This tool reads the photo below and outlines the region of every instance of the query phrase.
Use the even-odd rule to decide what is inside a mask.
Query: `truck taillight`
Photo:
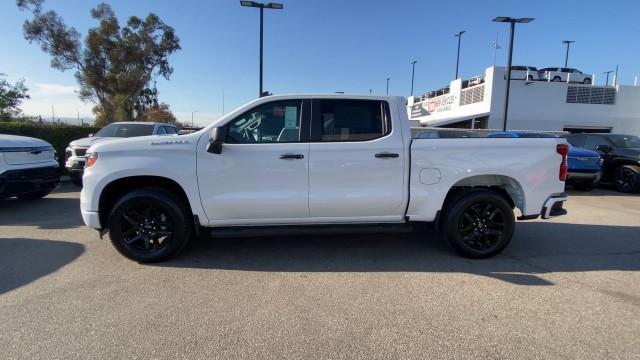
[[[557,147],[557,153],[561,155],[562,157],[562,161],[560,166],[559,175],[559,180],[562,181],[566,181],[568,169],[567,164],[567,157],[569,149],[568,145],[566,144],[558,144]]]

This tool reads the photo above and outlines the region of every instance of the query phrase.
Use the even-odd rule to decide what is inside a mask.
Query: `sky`
[[[411,84],[411,61],[416,61],[414,93],[418,95],[447,85],[455,76],[457,40],[453,34],[465,29],[461,44],[460,77],[467,78],[484,73],[484,69],[492,65],[494,52],[492,42],[498,37],[497,65],[506,65],[508,42],[508,25],[490,22],[495,16],[534,17],[534,22],[516,26],[513,63],[540,67],[564,65],[565,48],[561,40],[575,40],[570,52],[569,65],[596,76],[596,82],[604,82],[602,73],[619,66],[619,82],[633,85],[635,75],[640,76],[640,1],[630,0],[595,1],[591,0],[524,1],[516,0],[489,1],[469,0],[452,1],[352,0],[283,0],[284,10],[264,10],[264,89],[276,94],[289,93],[333,92],[384,94],[389,76],[389,94],[409,96]],[[175,71],[169,80],[156,79],[160,100],[169,104],[179,120],[189,122],[193,113],[195,125],[205,125],[256,97],[258,92],[259,9],[240,7],[238,0],[108,0],[122,24],[131,15],[143,17],[152,11],[174,28],[183,48],[169,58]],[[92,103],[82,103],[74,92],[78,87],[72,71],[61,72],[51,68],[49,56],[23,38],[22,24],[30,15],[18,10],[13,0],[1,0],[0,5],[0,70],[10,82],[24,77],[32,98],[23,105],[24,114],[52,118],[52,105],[56,117],[92,118]],[[47,0],[43,7],[57,11],[68,24],[84,34],[97,24],[89,15],[89,10],[104,1],[82,0]]]

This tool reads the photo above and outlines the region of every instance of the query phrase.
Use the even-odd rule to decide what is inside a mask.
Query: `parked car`
[[[354,231],[405,231],[418,223],[432,222],[446,234],[451,246],[464,256],[484,259],[502,251],[511,240],[515,226],[514,208],[518,209],[519,219],[548,218],[566,214],[563,209],[568,147],[566,140],[558,138],[522,139],[462,138],[423,138],[418,134],[412,135],[405,107],[406,99],[396,96],[308,95],[266,96],[251,102],[223,117],[201,131],[180,136],[176,141],[166,141],[160,137],[133,138],[96,144],[88,151],[80,204],[82,217],[86,225],[109,235],[115,248],[126,257],[141,262],[160,261],[178,253],[194,233],[207,232],[214,236],[255,236],[285,231],[289,234]]]
[[[511,68],[511,79],[526,80],[532,81],[539,79],[538,69],[536,67],[530,66],[513,65]]]
[[[601,155],[604,161],[603,166],[603,173],[602,180],[613,184],[616,189],[621,192],[628,193],[636,192],[640,191],[640,137],[632,135],[614,134],[579,133],[568,135],[567,140],[573,145],[596,151]]]
[[[178,134],[178,130],[174,125],[165,123],[143,122],[116,122],[107,125],[94,135],[89,135],[89,137],[72,141],[66,149],[65,154],[65,167],[73,183],[81,187],[85,161],[85,155],[88,148],[92,145],[105,140],[116,138],[122,138],[155,135],[173,135]]]
[[[539,70],[539,78],[543,80],[550,80],[556,82],[567,82],[568,77],[571,82],[575,83],[592,84],[592,76],[588,74],[583,73],[577,69],[571,68],[548,67]]]
[[[29,137],[0,134],[0,199],[9,198],[14,196],[20,199],[38,199],[46,196],[56,187],[60,179],[60,170],[54,149],[51,144],[43,140]]]
[[[568,166],[567,183],[573,186],[576,190],[589,191],[596,187],[601,179],[603,160],[599,154],[595,151],[576,147],[569,144],[568,161]],[[508,131],[506,132],[493,132],[488,135],[490,137],[516,137],[525,138],[548,137],[557,137],[557,135],[540,132],[528,132]]]

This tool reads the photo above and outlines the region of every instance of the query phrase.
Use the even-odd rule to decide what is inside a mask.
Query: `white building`
[[[529,81],[511,79],[508,121],[507,128],[513,130],[567,131],[576,132],[609,132],[635,134],[640,134],[640,87],[623,85],[609,86],[586,85],[563,82]],[[413,120],[419,120],[422,126],[502,129],[505,87],[505,67],[491,67],[485,70],[485,76],[463,81],[459,79],[452,81],[448,87],[428,93],[420,97],[410,97],[408,103],[409,117]]]

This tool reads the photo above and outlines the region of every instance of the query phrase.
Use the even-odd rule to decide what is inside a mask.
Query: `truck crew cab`
[[[207,231],[215,235],[268,234],[274,231],[324,231],[337,228],[401,228],[419,222],[435,222],[458,252],[467,257],[482,258],[498,254],[511,240],[515,224],[514,208],[518,210],[520,219],[547,218],[564,214],[567,145],[564,139],[553,138],[505,139],[479,138],[428,138],[421,129],[411,129],[405,110],[405,98],[333,94],[329,95],[287,95],[263,97],[241,107],[198,132],[171,138],[154,136],[115,140],[94,145],[88,150],[81,201],[82,216],[86,225],[109,235],[115,248],[128,258],[142,262],[160,261],[177,253],[195,232]]]

